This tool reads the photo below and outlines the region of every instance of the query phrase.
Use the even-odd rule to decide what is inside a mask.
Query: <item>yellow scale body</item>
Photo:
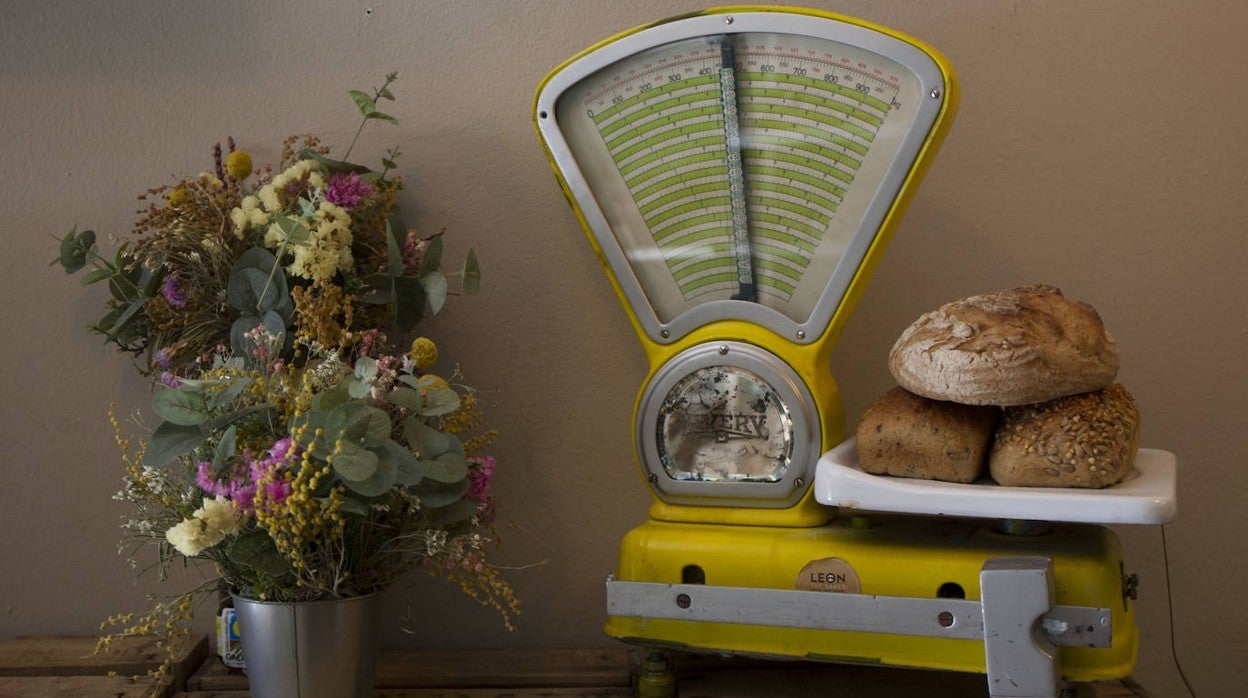
[[[1095,525],[1056,524],[1037,536],[1000,533],[994,520],[846,513],[817,502],[808,481],[805,492],[795,504],[781,508],[717,505],[715,501],[672,503],[655,491],[648,521],[631,531],[621,542],[616,580],[673,584],[690,583],[690,570],[697,570],[697,582],[715,586],[786,590],[800,589],[802,572],[812,562],[836,557],[851,568],[859,583],[855,592],[866,595],[935,598],[955,584],[969,601],[979,599],[979,574],[986,560],[997,557],[1040,556],[1052,559],[1056,604],[1105,608],[1112,610],[1112,648],[1059,647],[1062,678],[1073,682],[1124,678],[1134,667],[1139,639],[1131,600],[1125,596],[1121,546],[1111,530]],[[817,336],[799,342],[749,320],[724,319],[701,325],[670,341],[659,339],[645,325],[620,279],[627,271],[612,267],[583,209],[582,193],[570,185],[563,165],[552,156],[555,171],[621,299],[647,354],[650,368],[635,408],[640,419],[647,387],[671,360],[692,347],[727,341],[757,346],[788,365],[813,397],[823,452],[846,439],[846,417],[837,386],[829,370],[832,348],[945,133],[957,106],[956,78],[950,66],[936,51],[909,37],[868,22],[813,10],[747,6],[713,9],[669,21],[708,15],[785,12],[855,25],[919,47],[938,64],[948,95],[834,311]],[[666,619],[610,616],[605,633],[625,641],[659,647],[977,672],[986,671],[984,641]],[[593,45],[552,72],[538,92],[569,65],[663,22],[637,28]],[[550,109],[536,103],[535,119],[548,149]]]

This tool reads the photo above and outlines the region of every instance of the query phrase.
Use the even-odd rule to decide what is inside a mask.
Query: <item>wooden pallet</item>
[[[375,698],[630,698],[642,671],[643,650],[621,646],[602,649],[383,650],[379,659]],[[31,637],[0,641],[0,698],[46,698],[68,696],[79,698],[249,698],[246,674],[225,668],[217,657],[209,653],[207,638],[197,638],[175,663],[169,679],[159,685],[145,674],[163,661],[163,650],[150,638],[125,638],[106,654],[94,654],[95,639],[79,637]],[[876,667],[719,657],[711,655],[672,653],[673,671],[681,698],[805,698],[830,695],[853,695],[862,698],[973,698],[987,694],[983,675]],[[1148,693],[1129,680],[1080,685],[1073,698],[1150,698]]]
[[[621,647],[601,650],[567,649],[437,650],[385,650],[379,658],[375,698],[630,698],[642,669],[642,650]],[[674,672],[681,698],[805,698],[828,695],[852,695],[864,698],[971,698],[988,695],[983,675],[804,662],[729,658],[698,654],[673,653]],[[213,656],[188,680],[186,692],[175,698],[248,698],[245,674],[227,669]],[[1148,694],[1130,681],[1080,685],[1073,698],[1149,698]]]
[[[96,639],[91,637],[40,636],[0,640],[0,698],[46,698],[70,696],[77,698],[164,698],[182,687],[193,672],[201,666],[209,654],[207,637],[196,637],[175,660],[167,677],[159,683],[149,676],[165,659],[165,652],[152,637],[116,638],[108,652],[95,653]]]

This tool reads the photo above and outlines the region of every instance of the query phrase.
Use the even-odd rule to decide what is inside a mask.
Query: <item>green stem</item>
[[[362,132],[364,126],[371,117],[365,116],[362,120],[350,144],[341,159],[348,162],[349,156]],[[398,76],[394,74],[386,75],[386,80],[380,88],[375,88],[374,93],[372,98],[374,103],[386,89]]]

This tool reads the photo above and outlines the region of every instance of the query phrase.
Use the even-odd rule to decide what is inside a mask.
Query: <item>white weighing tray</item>
[[[986,477],[973,483],[966,484],[869,474],[860,470],[854,438],[850,438],[822,456],[816,466],[815,497],[820,503],[855,510],[915,514],[1102,524],[1163,524],[1173,520],[1177,512],[1176,486],[1177,460],[1174,454],[1162,450],[1140,449],[1130,472],[1121,483],[1104,489],[1003,487]]]

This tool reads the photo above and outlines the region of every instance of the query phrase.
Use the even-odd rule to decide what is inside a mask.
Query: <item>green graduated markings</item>
[[[743,135],[748,147],[743,155],[749,180],[749,210],[759,283],[788,297],[800,280],[839,207],[890,108],[889,104],[861,91],[828,81],[779,72],[739,71]]]
[[[737,99],[744,146],[742,150],[754,271],[760,291],[786,300],[795,290],[891,109],[891,104],[863,91],[833,81],[774,71],[737,71]],[[635,82],[637,92],[625,97],[622,91],[611,106],[591,116],[671,274],[686,299],[705,292],[724,292],[738,282],[732,234],[732,205],[726,161],[727,147],[718,75],[697,75],[656,85]]]
[[[735,280],[733,249],[731,245],[731,199],[729,195],[723,115],[717,74],[694,76],[670,82],[623,99],[593,117],[600,134],[680,290],[686,296]]]

